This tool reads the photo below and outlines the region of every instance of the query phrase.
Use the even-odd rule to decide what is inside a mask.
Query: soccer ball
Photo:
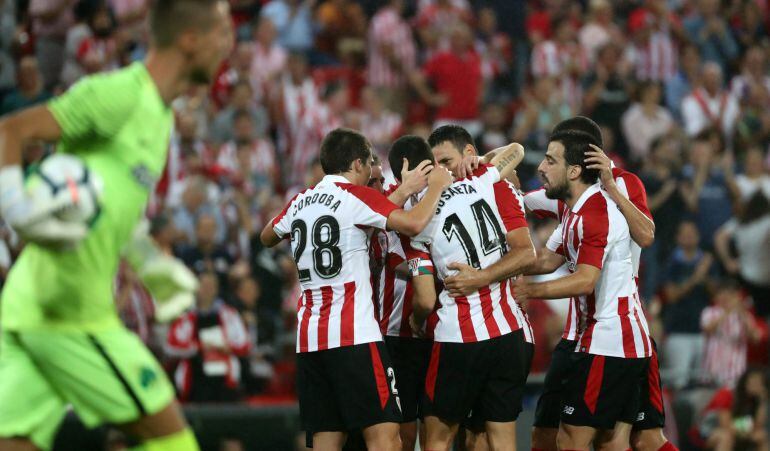
[[[103,191],[103,182],[100,176],[89,169],[81,158],[70,154],[54,153],[42,161],[28,176],[25,182],[27,191],[34,192],[33,196],[48,197],[52,199],[57,196],[64,195],[71,196],[74,202],[54,212],[53,216],[65,222],[78,222],[85,223],[91,226],[98,217],[100,210],[100,203]]]

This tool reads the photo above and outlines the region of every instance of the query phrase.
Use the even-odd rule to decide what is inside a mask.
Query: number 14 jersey
[[[370,188],[351,184],[346,178],[327,174],[319,184],[296,195],[272,222],[275,233],[280,237],[290,237],[302,291],[297,307],[298,314],[297,352],[310,352],[377,341],[382,341],[382,336],[373,311],[368,245],[371,228],[385,229],[388,215],[399,208],[380,193]]]
[[[486,268],[501,259],[508,251],[506,233],[527,225],[524,215],[523,198],[508,181],[500,181],[499,172],[492,166],[482,166],[469,177],[456,181],[443,193],[434,217],[422,233],[412,239],[412,250],[408,256],[412,274],[435,273],[442,281],[454,273],[446,267],[453,262],[465,263],[478,269]],[[445,289],[439,295],[438,321],[434,333],[434,340],[438,342],[475,342],[497,337],[518,330],[526,325],[526,319],[514,298],[510,280],[504,280],[486,286],[467,296],[451,298]]]

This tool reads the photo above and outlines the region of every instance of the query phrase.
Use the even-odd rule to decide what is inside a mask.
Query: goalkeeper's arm
[[[124,249],[122,255],[136,273],[141,281],[156,301],[156,317],[158,321],[165,322],[175,318],[194,304],[195,294],[198,287],[198,279],[180,260],[161,251],[149,234],[149,223],[144,219],[137,227],[131,241]]]

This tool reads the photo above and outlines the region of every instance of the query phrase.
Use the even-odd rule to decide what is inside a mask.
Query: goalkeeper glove
[[[65,222],[52,215],[56,212],[75,205],[77,197],[69,190],[60,190],[53,194],[47,185],[41,183],[29,188],[25,187],[22,168],[18,164],[0,168],[0,213],[7,224],[12,228],[26,241],[56,248],[71,248],[84,238],[89,230],[87,224],[81,223]]]
[[[148,222],[144,219],[136,229],[132,240],[124,250],[123,255],[135,271],[145,287],[156,301],[156,319],[160,322],[167,322],[173,320],[194,304],[198,283],[197,277],[179,260],[162,252],[156,245],[148,233]]]

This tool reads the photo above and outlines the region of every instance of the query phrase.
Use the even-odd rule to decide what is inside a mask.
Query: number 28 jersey
[[[493,166],[482,166],[469,177],[456,181],[443,193],[434,217],[422,233],[413,238],[409,258],[410,269],[413,275],[435,273],[442,281],[454,273],[447,266],[454,262],[464,263],[479,269],[485,268],[500,260],[508,251],[506,233],[521,227],[527,227],[523,207],[523,198],[508,181],[500,181],[499,173]],[[497,337],[528,326],[524,315],[513,297],[512,286],[508,279],[481,288],[476,292],[452,299],[444,289],[439,295],[438,323],[435,327],[434,340],[438,342],[475,342]]]
[[[368,187],[354,185],[342,176],[326,175],[319,184],[298,194],[272,222],[275,233],[280,237],[290,237],[302,292],[297,306],[298,312],[297,352],[310,352],[377,341],[382,341],[382,336],[373,311],[368,246],[371,228],[385,229],[388,215],[399,208],[380,193]]]

